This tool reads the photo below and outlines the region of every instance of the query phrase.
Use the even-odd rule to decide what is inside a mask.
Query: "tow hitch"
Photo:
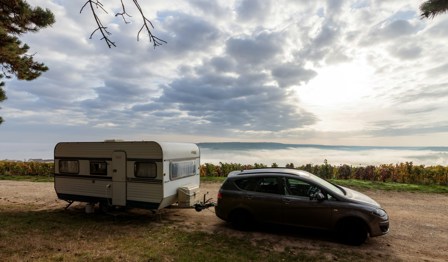
[[[206,196],[210,193],[208,192],[206,193],[205,193],[203,197],[203,201],[195,204],[193,205],[194,209],[198,212],[201,212],[202,210],[207,209],[216,205],[212,200],[214,199],[212,198],[206,199]]]

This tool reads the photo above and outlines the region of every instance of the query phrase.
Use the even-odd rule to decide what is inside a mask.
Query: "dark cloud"
[[[171,113],[163,116],[173,117],[177,122],[178,118],[189,118],[196,121],[197,125],[190,123],[189,128],[201,132],[208,130],[220,130],[223,134],[236,130],[278,131],[310,125],[316,120],[314,115],[298,108],[297,104],[293,103],[294,99],[290,98],[288,92],[278,87],[265,84],[269,76],[261,73],[255,74],[245,74],[239,77],[224,76],[210,72],[211,74],[198,77],[186,77],[178,79],[163,88],[163,95],[153,103],[156,104],[147,108],[153,110],[167,109]],[[139,109],[146,108],[143,104],[133,109]]]
[[[276,67],[272,70],[272,74],[274,78],[278,83],[280,87],[285,87],[304,84],[306,83],[318,74],[313,70],[303,68],[303,65],[299,64],[289,63],[285,63],[287,64],[282,64]]]
[[[193,16],[182,12],[166,11],[162,11],[158,13],[158,18],[160,21],[160,26],[159,30],[164,32],[159,36],[164,40],[168,42],[168,43],[159,48],[157,53],[155,54],[158,59],[166,59],[172,56],[184,55],[196,51],[205,52],[215,45],[215,43],[221,38],[221,32],[216,27],[216,26],[198,16]]]
[[[97,87],[93,89],[96,93],[96,97],[91,99],[87,99],[82,102],[81,105],[87,108],[98,108],[106,110],[111,109],[123,107],[128,107],[130,104],[141,101],[147,101],[151,95],[151,90],[147,89],[140,85],[131,84],[125,81],[112,81],[106,80],[103,86]]]
[[[221,5],[220,5],[218,1],[200,0],[190,0],[189,3],[191,5],[199,10],[201,10],[202,14],[208,16],[212,16],[215,18],[221,18],[231,13],[231,10]]]
[[[337,39],[339,28],[332,23],[325,23],[322,27],[319,33],[313,40],[313,45],[317,48],[322,48],[330,46],[334,44],[336,37]]]
[[[283,36],[277,33],[268,33],[264,32],[253,37],[248,36],[236,38],[232,38],[227,41],[226,48],[227,53],[236,61],[242,65],[247,64],[253,65],[257,65],[271,61],[271,62],[276,60],[276,56],[282,53],[283,51],[281,43],[279,41]]]
[[[241,0],[237,2],[236,11],[238,19],[242,21],[253,21],[251,20],[261,21],[265,19],[270,10],[271,5],[271,1],[259,0]]]
[[[235,61],[226,57],[215,57],[211,59],[210,64],[214,69],[217,72],[230,72],[235,70]]]

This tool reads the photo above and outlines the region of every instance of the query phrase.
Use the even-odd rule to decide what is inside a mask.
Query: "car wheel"
[[[253,220],[252,216],[248,211],[244,210],[237,210],[232,213],[230,221],[232,225],[235,229],[242,230],[249,230],[252,228],[253,224]]]
[[[345,243],[352,245],[356,245],[357,246],[362,244],[367,240],[368,236],[368,230],[364,222],[360,220],[355,219],[351,219],[343,222],[341,224],[339,228],[339,233]]]

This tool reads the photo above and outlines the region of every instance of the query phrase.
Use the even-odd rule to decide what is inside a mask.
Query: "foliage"
[[[292,163],[286,165],[286,168],[293,168],[307,171],[326,179],[338,179],[342,180],[353,179],[376,182],[385,182],[432,185],[448,185],[448,166],[427,166],[421,165],[415,166],[412,162],[408,162],[395,164],[384,164],[376,166],[351,166],[346,164],[337,166],[331,165],[325,160],[323,165],[306,164],[299,166]],[[251,169],[260,167],[260,164],[248,165],[244,165],[232,163],[221,163],[218,165],[207,163],[201,166],[201,176],[226,176],[230,171]],[[279,167],[275,163],[271,167]],[[261,165],[262,168],[267,166]]]
[[[442,165],[433,166],[415,165],[411,162],[392,164],[384,164],[376,166],[355,166],[345,165],[334,166],[325,161],[320,165],[308,164],[299,166],[292,163],[286,165],[289,168],[293,168],[307,171],[326,179],[347,180],[352,180],[354,179],[363,181],[397,183],[427,185],[448,185],[448,166],[440,166]],[[0,176],[44,176],[49,177],[53,176],[54,164],[52,163],[31,162],[5,161],[0,161]],[[210,163],[205,163],[200,166],[200,173],[202,177],[226,177],[231,171],[252,169],[257,168],[267,168],[265,164],[257,163],[250,165],[246,165],[235,163],[224,163],[220,162],[218,166]],[[279,166],[274,162],[271,167],[275,168]]]
[[[53,176],[54,167],[53,163],[30,162],[8,161],[0,161],[0,175],[9,176]]]
[[[37,32],[41,29],[51,25],[55,22],[54,16],[49,9],[44,10],[39,7],[33,8],[22,0],[6,0],[0,2],[0,65],[1,69],[0,76],[0,102],[6,99],[5,91],[1,88],[4,86],[3,78],[11,78],[13,74],[20,80],[32,80],[40,76],[42,72],[49,70],[44,64],[33,60],[33,55],[27,54],[29,47],[27,44],[22,44],[18,37],[28,32]],[[0,124],[4,121],[0,116]]]
[[[429,0],[424,2],[420,5],[421,17],[424,18],[433,18],[437,15],[444,13],[448,11],[448,0]]]
[[[1,80],[3,77],[4,76],[0,73],[0,102],[5,101],[3,100],[7,99],[6,95],[4,89],[3,91],[4,82],[1,81]],[[3,119],[0,115],[0,125],[3,121]],[[0,108],[1,110],[1,106]]]

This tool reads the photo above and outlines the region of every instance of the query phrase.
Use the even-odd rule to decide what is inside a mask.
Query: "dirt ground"
[[[448,261],[448,195],[438,194],[408,193],[397,192],[375,191],[369,190],[364,192],[376,200],[386,209],[390,217],[390,231],[387,235],[370,239],[363,245],[359,247],[354,247],[341,244],[325,234],[305,231],[278,228],[257,230],[252,232],[242,232],[234,230],[224,222],[215,216],[213,208],[197,212],[193,209],[168,208],[161,212],[161,218],[177,227],[184,228],[188,230],[199,230],[216,234],[226,234],[232,236],[243,237],[255,243],[260,242],[271,243],[273,250],[301,250],[305,249],[311,252],[321,252],[326,249],[343,250],[340,252],[351,252],[360,253],[370,261],[383,261],[387,260],[400,261]],[[52,183],[41,183],[10,181],[0,181],[0,205],[9,205],[13,204],[22,205],[28,204],[40,210],[45,209],[65,208],[66,202],[57,199]],[[215,199],[220,185],[216,183],[202,183],[201,188],[201,194],[208,192],[208,196]],[[73,204],[73,208],[80,207],[83,203]]]

